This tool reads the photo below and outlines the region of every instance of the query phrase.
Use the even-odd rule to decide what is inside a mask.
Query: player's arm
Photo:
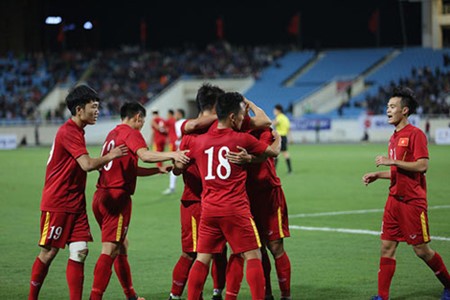
[[[267,157],[276,157],[280,154],[281,148],[281,137],[276,130],[273,130],[272,133],[274,137],[274,141],[272,144],[268,146],[264,153]]]
[[[189,119],[185,124],[183,133],[188,134],[189,134],[201,129],[208,128],[216,119],[217,121],[217,117],[216,113],[211,115],[202,115],[198,117],[195,119]]]
[[[150,176],[158,174],[166,174],[172,170],[173,166],[172,165],[168,165],[166,166],[156,167],[152,168],[148,168],[138,167],[137,172],[137,176]]]
[[[377,156],[375,160],[376,161],[376,165],[377,167],[381,165],[388,166],[395,166],[406,171],[423,173],[427,171],[428,167],[428,158],[421,158],[413,162],[409,162],[400,160],[396,160],[383,156]]]
[[[87,154],[82,155],[76,159],[78,163],[83,170],[87,172],[100,169],[101,168],[112,160],[122,156],[127,155],[129,149],[124,145],[120,145],[114,148],[107,154],[101,157],[96,158],[92,158]]]
[[[391,172],[389,171],[380,171],[378,172],[374,172],[366,173],[362,178],[363,183],[367,186],[369,184],[377,180],[378,179],[390,179],[391,177]]]
[[[163,152],[152,151],[145,149],[147,148],[141,148],[136,151],[139,158],[143,161],[149,163],[167,161],[167,160],[180,161],[188,163],[189,161],[189,157],[184,154],[189,151],[185,150],[181,151]]]
[[[237,145],[237,149],[241,151],[235,152],[230,151],[226,154],[226,158],[232,163],[238,164],[253,163],[260,163],[267,159],[267,157],[275,157],[279,155],[281,147],[281,138],[277,132],[273,130],[272,133],[274,137],[273,143],[266,148],[265,152],[257,156],[252,154],[248,153],[246,149]]]
[[[272,123],[270,119],[267,115],[264,110],[259,107],[254,103],[246,98],[244,100],[249,109],[253,112],[254,116],[250,118],[250,128],[254,129],[255,128],[266,128],[271,127]]]

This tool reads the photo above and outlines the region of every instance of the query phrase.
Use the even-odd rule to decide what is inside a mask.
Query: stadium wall
[[[364,126],[361,121],[356,119],[346,120],[337,119],[331,121],[330,129],[318,131],[318,133],[314,130],[308,130],[292,131],[292,138],[294,143],[354,143],[361,142],[364,135]],[[27,145],[32,146],[36,145],[36,132],[38,132],[40,145],[51,145],[59,125],[42,125],[37,128],[31,124],[26,126],[0,127],[0,136],[14,134],[16,134],[18,145],[24,137],[27,141]],[[119,123],[119,119],[113,119],[106,121],[99,121],[95,126],[86,126],[86,140],[89,145],[100,145],[103,141],[109,131]],[[386,143],[393,131],[393,127],[381,129],[368,129],[369,142],[379,142]],[[432,141],[434,141],[437,128],[449,128],[450,119],[441,119],[430,119],[431,136]],[[148,119],[142,132],[148,143],[149,137],[149,122]],[[425,119],[418,122],[420,127],[423,131],[425,128]]]

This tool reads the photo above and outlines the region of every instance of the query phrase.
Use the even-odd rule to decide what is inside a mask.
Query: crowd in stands
[[[402,78],[397,82],[391,82],[389,86],[380,87],[377,94],[366,97],[365,102],[362,104],[366,107],[368,114],[385,114],[386,110],[386,102],[394,87],[398,85],[402,85],[407,86],[414,90],[419,103],[417,114],[422,115],[445,115],[450,116],[450,71],[444,71],[438,68],[437,67],[434,71],[427,67],[421,68],[413,68],[411,71],[411,76],[407,78]]]
[[[258,76],[263,68],[268,66],[285,53],[287,49],[273,46],[247,47],[236,47],[224,42],[211,44],[201,50],[191,46],[183,48],[154,51],[142,51],[137,47],[123,47],[119,50],[109,50],[92,53],[70,53],[45,55],[39,54],[21,58],[10,57],[4,58],[0,57],[0,102],[0,120],[35,120],[38,116],[37,107],[42,100],[57,83],[66,83],[73,84],[83,76],[82,80],[97,90],[102,100],[102,115],[118,115],[120,106],[126,101],[135,100],[145,104],[169,85],[181,77],[196,77],[205,78]],[[62,120],[66,107],[62,105],[49,112],[43,112],[46,120]]]
[[[23,57],[0,57],[0,121],[36,120],[42,117],[48,120],[63,120],[66,112],[64,103],[59,107],[47,112],[38,112],[38,106],[55,85],[62,83],[72,85],[76,82],[82,80],[97,90],[102,100],[101,115],[106,116],[118,115],[120,106],[126,101],[137,100],[144,105],[179,78],[210,78],[243,77],[252,76],[258,80],[263,69],[271,65],[277,66],[278,60],[291,50],[290,46],[253,46],[244,47],[232,46],[225,42],[218,42],[209,45],[202,49],[192,46],[174,49],[143,51],[136,47],[123,47],[117,50],[109,50],[87,53],[67,51],[62,54],[36,54]],[[434,71],[427,67],[412,69],[410,76],[380,87],[377,93],[366,96],[365,101],[342,104],[365,108],[369,114],[385,114],[385,101],[395,85],[406,85],[414,90],[421,105],[418,110],[418,114],[435,115],[450,115],[450,72],[443,68],[436,68]]]
[[[68,52],[63,55],[46,55],[39,53],[22,57],[15,57],[11,54],[5,57],[0,57],[0,120],[33,120],[39,118],[38,106],[47,93],[58,83],[76,80],[86,68],[87,61],[80,53],[74,52]],[[53,114],[48,116],[51,119],[59,116]]]

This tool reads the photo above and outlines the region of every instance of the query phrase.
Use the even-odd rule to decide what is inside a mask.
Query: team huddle
[[[132,204],[131,196],[135,193],[137,176],[148,176],[170,172],[183,178],[184,185],[180,208],[181,234],[181,254],[173,269],[171,290],[168,299],[180,299],[187,284],[187,299],[237,299],[244,273],[253,299],[274,299],[270,278],[271,267],[268,251],[273,256],[278,281],[281,300],[291,300],[291,264],[284,246],[284,238],[289,237],[288,214],[285,196],[275,168],[275,158],[283,151],[290,174],[291,169],[285,133],[283,137],[272,129],[273,123],[263,110],[237,92],[225,92],[217,86],[203,84],[197,92],[198,118],[183,120],[180,129],[182,138],[178,148],[168,152],[149,151],[140,131],[145,123],[146,109],[137,102],[127,102],[121,108],[121,122],[106,137],[100,157],[91,159],[86,149],[83,127],[96,123],[99,109],[98,94],[88,86],[80,85],[69,92],[65,103],[73,116],[57,132],[48,160],[41,206],[39,253],[32,267],[29,299],[37,299],[51,263],[59,251],[68,245],[69,253],[66,275],[71,300],[81,299],[84,279],[84,262],[88,253],[87,243],[92,241],[86,211],[85,189],[87,172],[96,170],[100,172],[91,206],[101,230],[102,250],[95,266],[90,299],[102,299],[114,270],[123,289],[126,299],[141,299],[133,288],[131,272],[127,254],[128,244],[127,233],[131,218]],[[450,276],[439,254],[428,246],[429,240],[424,173],[428,165],[428,153],[423,133],[408,123],[407,118],[416,108],[408,88],[395,92],[389,101],[388,110],[389,122],[397,127],[389,146],[390,157],[376,157],[376,165],[389,165],[392,171],[368,173],[362,177],[365,185],[383,177],[392,181],[383,219],[382,246],[378,284],[378,294],[374,299],[388,300],[390,284],[395,270],[395,251],[399,241],[406,241],[434,272],[444,286],[443,299],[450,299]],[[210,263],[214,288],[210,297],[204,291],[204,284],[210,271]],[[173,166],[159,164],[148,169],[137,165],[139,160],[148,163],[173,162]]]

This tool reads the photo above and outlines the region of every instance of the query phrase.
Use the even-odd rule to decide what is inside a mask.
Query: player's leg
[[[290,155],[288,151],[283,151],[282,154],[286,162],[288,173],[291,173],[292,171],[292,167],[291,162]]]
[[[425,262],[435,274],[439,281],[443,284],[444,288],[450,291],[450,277],[449,273],[441,256],[435,251],[430,248],[428,243],[422,244],[413,246],[414,251],[418,257],[425,261]]]
[[[243,277],[244,271],[244,259],[241,253],[236,254],[234,253],[229,256],[227,265],[226,278],[226,300],[236,300],[240,289]]]
[[[202,293],[207,276],[208,275],[210,262],[212,258],[212,254],[204,253],[198,253],[195,261],[191,268],[188,279],[188,300],[197,300],[202,299]]]
[[[134,289],[132,280],[131,269],[128,260],[128,256],[127,252],[128,248],[128,240],[126,236],[124,242],[120,245],[119,252],[114,261],[114,269],[116,274],[123,289],[124,293],[128,300],[144,300],[144,298],[138,297],[136,292]]]
[[[29,299],[30,300],[38,299],[38,295],[46,276],[48,272],[49,267],[51,263],[56,256],[59,250],[58,248],[54,247],[46,246],[42,246],[39,254],[36,258],[34,263],[32,267],[30,284]]]
[[[180,208],[181,238],[182,253],[178,261],[175,265],[172,274],[172,285],[169,299],[180,299],[185,287],[190,270],[197,254],[198,236],[198,230],[201,212],[201,203],[198,201],[181,201]]]
[[[402,231],[405,232],[405,237],[408,244],[412,245],[415,254],[425,262],[435,274],[438,279],[443,285],[445,290],[444,291],[443,300],[446,293],[450,295],[450,277],[447,269],[440,255],[430,248],[429,244],[430,240],[427,211],[422,208],[405,203],[401,205],[402,211],[401,220]]]
[[[284,192],[281,186],[272,189],[271,194],[272,202],[277,205],[273,205],[268,217],[267,216],[269,227],[268,232],[272,233],[269,235],[265,233],[264,238],[268,240],[267,247],[270,251],[274,259],[277,276],[281,293],[281,299],[290,299],[291,265],[288,255],[284,247],[284,239],[290,236],[288,220],[288,211]]]
[[[227,247],[225,246],[221,254],[213,254],[213,259],[212,263],[211,274],[213,281],[213,295],[212,300],[218,300],[222,299],[222,292],[225,287],[226,274],[227,262]]]
[[[111,277],[112,273],[112,267],[115,259],[119,251],[120,247],[120,243],[106,242],[102,242],[102,247],[101,254],[98,259],[95,266],[94,271],[94,275],[93,284],[90,296],[90,300],[97,300],[102,299],[104,293],[107,287]]]
[[[270,277],[271,269],[271,264],[270,259],[268,255],[268,253],[265,247],[264,246],[260,249],[261,251],[262,259],[262,264],[264,272],[265,282],[265,300],[273,300],[272,288],[271,283],[271,275]]]
[[[84,263],[86,258],[88,254],[88,246],[86,241],[75,241],[69,243],[69,249],[70,253],[66,269],[66,277],[68,284],[69,288],[70,300],[82,300],[82,295],[84,279]]]
[[[389,299],[389,292],[392,279],[394,275],[396,266],[396,262],[395,255],[398,244],[399,243],[395,241],[383,240],[381,242],[381,254],[379,266],[378,277],[378,296],[383,300]]]
[[[246,279],[249,285],[252,295],[252,299],[264,299],[265,295],[265,283],[264,272],[261,260],[261,252],[259,248],[253,250],[247,251],[243,253],[244,258],[246,261]]]
[[[282,299],[290,299],[291,295],[290,292],[291,270],[291,265],[289,257],[284,248],[284,240],[280,238],[280,239],[269,241],[268,247],[275,261],[275,266],[276,270]]]
[[[196,257],[198,253],[192,252],[189,253],[183,252],[175,265],[172,274],[172,285],[170,294],[169,299],[181,299],[181,295],[182,295],[188,278],[189,272]]]

